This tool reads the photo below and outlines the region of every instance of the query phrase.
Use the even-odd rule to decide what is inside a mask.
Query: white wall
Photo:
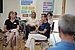
[[[43,0],[40,0],[40,3],[39,0],[36,0],[36,11],[38,19],[40,20],[41,18],[40,19],[42,12],[43,14],[43,8],[42,5],[43,7],[42,3],[43,5]]]
[[[67,14],[71,14],[75,15],[75,5],[74,7],[75,3],[75,0],[66,0],[66,4],[65,13]],[[54,13],[52,14],[57,15],[62,15],[62,0],[55,0],[54,5]],[[40,15],[38,14],[41,14],[43,10],[42,11],[42,6],[43,2],[42,4],[43,0],[40,0],[40,3],[39,0],[36,0],[36,10],[38,18],[39,19],[40,19]]]
[[[2,28],[4,23],[4,22],[8,16],[9,11],[14,11],[18,12],[19,17],[20,15],[20,0],[4,0],[4,13],[2,14],[0,14],[0,28]],[[75,0],[66,0],[66,13],[73,14],[75,13],[75,8],[74,4],[75,4],[74,1],[75,3]],[[54,15],[61,15],[62,13],[62,0],[55,0],[54,5]],[[38,19],[40,19],[40,15],[42,12],[43,11],[42,6],[42,1],[44,0],[35,0],[36,2],[36,11]]]
[[[66,9],[65,13],[67,14],[71,14],[75,15],[75,0],[66,0]]]
[[[54,5],[54,13],[52,14],[57,15],[62,15],[62,0],[55,0]]]
[[[54,3],[54,13],[52,14],[57,15],[61,15],[62,13],[62,0],[55,0]],[[38,1],[40,0],[36,0],[36,11],[38,19],[40,19],[40,14],[43,13],[43,6],[42,8],[43,4],[43,0]]]
[[[8,16],[9,11],[14,11],[18,12],[18,15],[20,15],[20,4],[19,0],[4,0],[4,10],[2,11],[5,11],[1,14],[0,15],[0,28],[4,28],[3,27],[4,22]]]

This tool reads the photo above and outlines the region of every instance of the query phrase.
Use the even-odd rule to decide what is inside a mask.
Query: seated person
[[[48,23],[52,25],[53,23],[53,14],[50,12],[48,12],[47,15]]]
[[[6,20],[4,26],[4,31],[5,33],[6,31],[5,36],[7,36],[7,40],[5,44],[3,45],[7,46],[8,42],[11,40],[14,35],[17,36],[18,36],[18,31],[16,30],[19,30],[19,21],[17,20],[16,19],[15,13],[12,11],[10,11],[8,17],[9,19]]]
[[[35,26],[38,25],[38,20],[36,18],[36,13],[34,12],[33,11],[31,17],[27,19],[26,28],[26,36],[25,36],[27,40],[28,38],[28,34],[29,36],[30,31],[34,31],[36,29]]]
[[[40,27],[36,26],[36,31],[35,29],[36,33],[30,34],[29,35],[27,41],[25,45],[25,48],[27,47],[31,49],[30,50],[32,49],[33,50],[34,50],[34,41],[37,40],[47,40],[45,39],[49,38],[50,32],[50,25],[47,21],[47,15],[45,14],[41,14],[41,18],[42,22],[40,26],[38,26]],[[24,50],[25,50],[25,49],[24,49]]]
[[[15,12],[16,20],[20,21],[22,19],[19,17],[17,17],[17,12]]]
[[[57,43],[55,47],[46,49],[49,50],[75,50],[75,43],[74,39],[75,31],[75,16],[74,15],[66,14],[62,16],[59,18],[58,24],[59,34],[59,35],[61,39],[61,42]]]
[[[19,22],[19,30],[22,30],[21,27],[22,27],[21,23],[21,19],[18,15],[16,11],[15,14],[16,20],[20,21]],[[21,31],[19,31],[19,32],[20,32]]]

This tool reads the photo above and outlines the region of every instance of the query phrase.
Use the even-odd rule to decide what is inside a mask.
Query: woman
[[[29,36],[30,31],[34,31],[36,29],[35,26],[38,25],[38,20],[36,18],[36,13],[34,12],[33,11],[31,17],[27,19],[27,21],[26,26],[27,24],[26,29],[26,36],[25,36],[27,40],[28,38],[28,34]]]
[[[27,46],[28,48],[29,46],[30,50],[34,50],[34,41],[37,40],[47,40],[45,39],[49,38],[50,29],[50,25],[47,21],[47,17],[46,14],[41,14],[41,17],[42,23],[38,28],[36,25],[36,29],[35,32],[37,33],[29,34],[27,41],[25,45],[25,49],[23,50],[25,50]]]
[[[20,23],[21,18],[17,16],[17,12],[15,12],[16,20],[18,20]]]
[[[7,40],[5,44],[4,44],[6,47],[9,42],[13,37],[18,36],[18,31],[16,30],[19,30],[19,22],[20,21],[16,20],[15,12],[11,11],[10,10],[8,17],[9,18],[5,21],[4,28],[4,32],[6,32],[5,35],[7,36]],[[15,36],[14,36],[14,35],[15,35]]]
[[[48,23],[52,25],[53,23],[53,14],[50,12],[48,12],[47,15]]]

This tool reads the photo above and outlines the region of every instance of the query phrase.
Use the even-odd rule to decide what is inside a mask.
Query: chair
[[[53,32],[54,28],[54,23],[56,22],[53,22],[51,29],[51,34]]]
[[[75,40],[75,34],[73,35],[74,37],[74,42]]]
[[[20,20],[20,30],[25,33],[26,22],[28,21],[24,20]]]
[[[23,39],[25,39],[26,31],[26,22],[28,21],[24,20],[20,20],[20,30],[19,31],[20,35],[23,35]]]
[[[35,42],[41,42],[41,50],[43,50],[43,42],[48,42],[48,39],[44,40],[35,40]],[[54,29],[54,23],[55,23],[54,21],[50,30],[50,33],[52,33]],[[49,45],[49,43],[47,44]],[[49,38],[50,38],[50,37],[49,36]],[[50,47],[51,46],[49,46],[49,47]]]

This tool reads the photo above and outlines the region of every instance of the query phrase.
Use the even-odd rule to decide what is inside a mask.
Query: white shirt
[[[30,18],[32,17],[28,18],[27,17],[27,22],[28,20],[27,24],[30,23],[35,23],[35,25],[39,23],[37,19],[35,18]]]

